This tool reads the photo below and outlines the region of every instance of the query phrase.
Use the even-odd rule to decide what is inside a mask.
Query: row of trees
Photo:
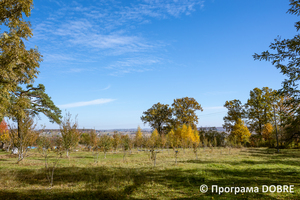
[[[198,128],[196,125],[198,122],[198,117],[196,114],[196,110],[203,111],[203,109],[201,106],[194,98],[184,97],[185,98],[176,99],[175,98],[171,108],[168,104],[162,104],[159,102],[151,107],[147,111],[143,112],[141,119],[144,123],[144,124],[148,123],[150,127],[157,130],[160,135],[168,133],[172,128],[181,127],[185,124],[185,125],[190,126],[194,129]]]
[[[290,131],[288,131],[288,127],[290,127],[290,122],[295,114],[293,110],[293,105],[289,103],[291,101],[291,97],[284,96],[279,92],[266,87],[261,88],[263,89],[255,88],[250,92],[250,97],[245,104],[242,104],[240,100],[235,99],[231,101],[226,101],[224,105],[228,110],[227,115],[223,118],[224,120],[223,128],[227,131],[233,134],[236,132],[236,127],[240,124],[245,122],[247,127],[253,133],[257,133],[252,136],[253,139],[263,139],[270,145],[275,143],[270,141],[275,139],[275,134],[276,130],[275,126],[278,126],[278,131],[280,139],[282,142],[286,140],[290,137]],[[247,133],[246,128],[244,133]]]
[[[281,73],[287,77],[282,83],[283,86],[278,92],[281,98],[283,109],[279,109],[275,115],[279,115],[278,120],[282,135],[285,135],[285,140],[288,144],[293,139],[299,139],[300,133],[300,92],[298,86],[299,86],[300,74],[299,65],[300,67],[300,38],[298,33],[291,39],[282,39],[279,37],[274,40],[275,41],[269,45],[271,51],[265,51],[260,54],[254,54],[253,57],[256,60],[260,60],[270,61]],[[288,11],[289,14],[300,15],[300,0],[290,0],[290,5],[291,7]],[[300,28],[300,20],[294,24],[296,29],[298,32]],[[280,106],[277,107],[281,108]]]
[[[74,123],[71,119],[71,115],[67,112],[66,116],[60,125],[61,137],[48,138],[40,136],[41,132],[43,132],[43,129],[39,130],[36,129],[37,124],[34,121],[32,117],[27,117],[23,119],[23,123],[18,124],[17,128],[14,124],[8,126],[4,120],[0,123],[0,138],[1,146],[6,147],[7,151],[16,148],[16,153],[17,151],[19,156],[18,158],[18,162],[22,161],[26,155],[27,152],[31,146],[35,146],[40,145],[44,148],[48,149],[49,147],[58,146],[62,149],[66,150],[67,154],[73,147],[77,145],[79,140],[80,134],[77,129],[78,125],[76,121]],[[21,130],[22,134],[18,131]]]
[[[298,141],[300,137],[300,92],[299,88],[300,72],[299,68],[300,64],[300,38],[298,33],[291,39],[282,39],[279,37],[275,39],[273,43],[270,44],[270,50],[265,51],[260,54],[255,53],[253,56],[254,60],[260,60],[270,61],[281,73],[287,77],[282,83],[283,87],[277,91],[266,87],[260,89],[255,87],[250,93],[250,97],[244,105],[238,100],[227,101],[224,106],[228,109],[228,114],[224,118],[224,127],[228,131],[233,132],[235,124],[240,120],[244,119],[250,130],[255,132],[258,134],[252,136],[252,142],[263,138],[271,147],[274,142],[274,132],[278,131],[277,138],[280,142],[282,144],[288,145],[291,141],[296,140]],[[290,4],[291,8],[288,11],[288,13],[300,16],[300,0],[290,0]],[[294,24],[298,32],[300,28],[300,21],[299,21]]]

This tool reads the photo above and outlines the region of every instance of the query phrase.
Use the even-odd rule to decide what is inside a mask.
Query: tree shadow
[[[6,197],[3,199],[113,199],[126,199],[130,200],[147,199],[174,199],[168,194],[159,194],[158,197],[153,197],[151,193],[146,191],[146,189],[156,192],[159,192],[160,187],[170,191],[175,191],[184,197],[179,196],[175,199],[264,199],[282,199],[286,198],[295,199],[300,199],[300,193],[288,194],[280,194],[274,196],[269,193],[248,193],[242,194],[226,193],[218,194],[212,191],[212,185],[217,185],[221,187],[260,187],[263,185],[295,185],[295,189],[300,186],[300,177],[298,168],[287,167],[285,168],[275,165],[271,167],[266,166],[269,164],[282,164],[294,166],[299,166],[299,162],[281,159],[277,154],[274,155],[259,149],[254,149],[246,152],[253,156],[260,156],[260,160],[225,161],[189,160],[182,163],[194,163],[197,166],[190,169],[181,169],[180,166],[169,169],[165,169],[144,167],[129,168],[123,167],[90,166],[84,167],[59,167],[55,169],[54,176],[54,187],[50,189],[34,189],[36,185],[40,185],[44,188],[48,188],[49,183],[46,177],[46,173],[44,168],[38,169],[19,169],[14,172],[14,181],[21,185],[25,185],[32,189],[17,188],[14,190],[4,190],[0,191],[0,197]],[[203,184],[208,185],[209,189],[207,193],[201,193],[198,188]],[[251,167],[259,164],[266,164],[265,168],[259,168]],[[293,154],[283,153],[292,157],[296,151],[290,153]],[[136,195],[138,193],[143,193],[142,198]],[[241,168],[237,165],[250,166]],[[204,167],[196,168],[201,165],[208,165]],[[157,187],[152,190],[151,187]],[[220,166],[224,163],[224,167]]]
[[[258,170],[252,169],[204,169],[203,175],[199,175],[200,170],[196,169],[185,170],[178,168],[161,170],[145,168],[99,167],[78,168],[80,167],[65,167],[56,169],[54,181],[54,185],[66,185],[73,187],[83,182],[85,186],[81,191],[74,191],[54,188],[47,191],[35,190],[31,190],[24,192],[18,191],[14,192],[0,191],[0,196],[10,197],[8,199],[140,199],[132,196],[133,192],[143,189],[147,185],[155,183],[161,185],[165,188],[172,188],[187,195],[190,194],[191,198],[180,198],[183,199],[219,199],[277,199],[276,197],[272,197],[267,193],[256,193],[240,194],[224,193],[220,195],[210,190],[206,194],[199,193],[199,186],[205,184],[209,186],[216,185],[220,187],[252,187],[266,185],[288,185],[292,183],[297,186],[300,185],[299,177],[297,171],[276,168],[271,170],[267,169],[262,169]],[[39,183],[45,186],[48,184],[43,170],[38,171],[29,169],[18,171],[16,178],[19,182],[32,185]],[[300,199],[299,194],[294,194],[291,199]],[[149,196],[145,199],[157,199]],[[161,195],[161,199],[169,199],[166,197]],[[210,178],[211,174],[214,178]]]

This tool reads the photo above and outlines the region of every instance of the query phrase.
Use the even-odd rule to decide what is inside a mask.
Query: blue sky
[[[46,91],[58,107],[69,112],[74,116],[78,114],[79,127],[102,129],[136,128],[139,124],[142,128],[147,128],[140,119],[142,113],[158,102],[171,105],[176,98],[193,97],[202,105],[204,112],[197,112],[199,119],[198,126],[222,126],[226,110],[223,106],[226,100],[240,99],[244,104],[249,97],[249,91],[256,87],[269,87],[273,89],[279,89],[284,78],[275,67],[268,62],[254,61],[252,55],[264,51],[276,37],[291,38],[297,33],[294,24],[298,18],[286,13],[290,2],[281,0],[179,0],[141,0],[131,1],[79,0],[75,1],[63,0],[35,0],[30,19],[34,36],[26,43],[27,47],[37,46],[44,59],[40,66],[40,74],[35,84],[41,83],[45,85]],[[42,116],[38,124],[44,124],[49,128],[58,128],[58,125],[49,123],[46,117]]]

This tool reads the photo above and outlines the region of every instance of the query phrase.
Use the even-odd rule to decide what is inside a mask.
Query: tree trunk
[[[123,161],[124,163],[125,160],[126,150],[124,150]]]
[[[19,155],[17,163],[18,163],[23,160],[23,153],[22,142],[23,144],[22,140],[22,136],[20,124],[21,123],[20,119],[17,119],[18,133],[18,144],[17,142],[18,148],[17,146],[18,151],[18,155]]]
[[[156,156],[157,152],[154,152],[154,168],[156,164]]]

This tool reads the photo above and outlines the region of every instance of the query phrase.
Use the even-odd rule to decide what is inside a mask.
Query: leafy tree
[[[150,150],[150,160],[151,158],[154,162],[154,167],[156,163],[156,157],[157,151],[155,151],[155,148],[158,148],[160,145],[161,140],[160,140],[161,138],[157,130],[155,128],[151,135],[148,141],[148,146]]]
[[[104,154],[104,158],[106,158],[106,155],[107,151],[108,151],[112,148],[113,140],[110,136],[106,135],[101,135],[98,143],[98,146],[103,150]]]
[[[293,106],[292,112],[294,113],[289,121],[292,132],[300,134],[300,97],[299,83],[300,77],[300,40],[300,35],[298,34],[291,39],[282,39],[279,37],[274,40],[270,45],[271,52],[265,51],[260,54],[253,54],[254,60],[261,60],[270,61],[281,73],[288,77],[283,82],[283,88],[278,91],[284,96],[288,96],[289,100],[286,102],[288,106],[289,105]],[[299,16],[300,14],[300,0],[290,0],[290,5],[291,7],[287,13]],[[298,32],[300,28],[300,20],[294,24]]]
[[[182,146],[182,134],[185,130],[184,126],[180,127],[181,126],[177,126],[174,130],[174,137],[175,135],[174,140],[175,148],[183,147]],[[182,130],[183,128],[183,132]]]
[[[53,143],[51,143],[51,137],[44,136],[40,136],[38,137],[36,142],[38,146],[38,150],[43,156],[47,155],[47,150],[48,152],[49,148],[50,150]]]
[[[248,142],[248,140],[251,135],[251,134],[248,129],[244,122],[240,119],[239,118],[237,122],[233,127],[233,129],[230,135],[232,136],[230,137],[236,138],[238,143],[243,142]]]
[[[196,156],[196,159],[198,159],[197,153],[198,147],[200,143],[200,141],[199,132],[196,130],[193,131],[192,143],[193,149]]]
[[[271,141],[273,137],[272,138],[273,129],[274,131],[272,124],[270,123],[268,123],[264,125],[262,132],[262,136],[267,143],[268,141],[269,146],[271,145]]]
[[[181,129],[181,143],[184,148],[191,147],[193,145],[194,137],[194,131],[190,125],[186,126],[184,123]]]
[[[169,133],[167,135],[167,139],[169,146],[175,150],[176,146],[177,146],[176,142],[174,129],[171,129]]]
[[[60,125],[60,130],[62,138],[62,147],[66,150],[67,154],[67,157],[69,157],[69,152],[78,145],[78,143],[80,139],[80,133],[77,129],[78,127],[78,123],[76,117],[75,118],[75,122],[72,121],[70,113],[66,113],[66,115]]]
[[[34,120],[29,115],[25,117],[18,123],[18,129],[17,129],[12,125],[10,128],[10,137],[14,145],[14,147],[17,147],[18,151],[18,159],[17,163],[21,162],[26,156],[28,149],[28,147],[33,145],[36,141],[39,135],[38,131],[35,130],[36,126],[36,124],[34,124]],[[18,132],[22,132],[21,136]]]
[[[45,92],[45,87],[41,84],[39,84],[38,87],[34,87],[31,85],[27,85],[27,90],[23,90],[21,87],[17,87],[16,91],[10,96],[10,103],[9,107],[8,112],[10,118],[17,123],[17,133],[19,141],[23,141],[24,135],[22,127],[23,126],[22,122],[28,118],[36,116],[40,113],[45,114],[50,120],[52,122],[60,123],[61,113],[60,109],[56,107],[49,96]],[[16,143],[21,146],[14,146],[18,148],[23,148],[21,143]],[[24,158],[20,158],[21,160]]]
[[[44,157],[45,163],[45,170],[47,179],[50,185],[50,189],[53,185],[53,180],[55,168],[57,167],[59,160],[60,150],[57,149],[53,152],[56,154],[52,155],[51,155],[53,151],[50,150],[54,148],[53,138],[45,136],[39,136],[37,140],[38,150],[40,154]],[[52,165],[50,164],[49,159],[51,157],[55,157],[53,163],[52,161]]]
[[[84,132],[84,133],[81,134],[79,144],[85,145],[90,151],[91,149],[89,145],[90,143],[90,138],[89,133]]]
[[[60,111],[53,103],[50,98],[45,92],[44,86],[40,84],[38,87],[34,87],[29,83],[33,83],[39,72],[38,70],[42,57],[36,48],[27,50],[24,43],[27,40],[32,36],[32,32],[30,23],[24,20],[24,16],[29,17],[33,6],[33,0],[12,0],[10,1],[0,1],[0,24],[6,27],[5,31],[0,34],[0,99],[0,121],[5,116],[12,118],[18,125],[18,140],[22,140],[23,136],[22,135],[21,123],[30,116],[34,116],[41,112],[45,114],[49,118],[51,122],[55,122],[60,123]],[[27,86],[27,90],[23,90],[19,85]]]
[[[121,141],[123,152],[124,152],[123,157],[123,161],[125,161],[125,158],[126,152],[129,148],[130,150],[130,145],[131,141],[128,135],[127,134],[125,135],[121,135]]]
[[[163,149],[166,147],[167,143],[167,138],[165,134],[162,134],[160,137],[160,142],[162,150]]]
[[[143,135],[140,127],[139,125],[136,133],[135,136],[135,143],[137,147],[141,147],[143,142]]]
[[[27,85],[26,90],[24,90],[20,87],[17,87],[17,89],[11,97],[10,102],[11,102],[11,106],[9,108],[9,115],[13,120],[17,121],[22,118],[28,114],[32,116],[35,116],[39,114],[39,113],[43,113],[45,115],[49,118],[50,122],[54,123],[55,122],[59,124],[61,120],[61,110],[55,106],[53,102],[49,96],[45,93],[45,89],[44,85],[40,84],[36,87],[33,87],[33,85]]]
[[[194,137],[195,135],[194,136],[194,131],[191,126],[188,126],[187,129],[187,146],[190,147],[192,146],[195,139]]]
[[[160,141],[160,137],[157,130],[155,128],[151,135],[149,140],[148,141],[148,147],[153,150],[154,148],[158,148],[159,146]]]
[[[157,130],[160,135],[165,131],[166,131],[170,128],[170,124],[172,120],[172,109],[170,108],[168,104],[162,104],[158,102],[158,103],[153,105],[151,108],[144,112],[143,113],[143,117],[142,115],[141,120],[145,123],[143,124],[149,123],[150,127]]]
[[[262,131],[263,125],[273,121],[273,108],[272,104],[276,103],[278,99],[277,92],[276,90],[273,90],[267,87],[263,87],[262,89],[256,88],[255,88],[251,91],[250,92],[250,97],[247,102],[246,104],[247,112],[247,116],[249,120],[248,123],[250,125],[250,129],[261,135]]]
[[[42,57],[36,48],[27,50],[24,43],[26,41],[32,36],[32,31],[30,23],[24,20],[24,16],[29,17],[33,6],[33,0],[11,0],[9,1],[5,0],[0,2],[0,25],[6,27],[5,31],[0,32],[0,72],[0,121],[7,114],[7,110],[11,103],[10,100],[10,96],[17,90],[17,86],[21,84],[28,84],[34,81],[38,74],[39,63],[42,61]]]
[[[95,130],[91,130],[90,132],[86,133],[82,133],[80,137],[80,142],[78,143],[80,143],[87,146],[89,150],[96,150],[97,145],[99,138],[98,138]]]
[[[8,127],[7,123],[3,120],[2,121],[0,124],[0,142],[5,143],[5,144],[9,143],[10,140]]]
[[[215,145],[217,146],[226,144],[225,143],[225,140],[227,136],[228,135],[224,132],[218,132],[216,127],[210,127],[202,128],[203,127],[199,128],[199,132],[201,136],[200,140],[204,142],[203,143],[204,147],[210,146],[211,144],[216,143]],[[217,141],[215,143],[215,137]]]
[[[174,99],[174,103],[172,104],[173,108],[173,113],[176,119],[175,120],[175,126],[173,127],[181,126],[184,124],[192,126],[193,129],[196,129],[196,125],[198,122],[198,116],[196,115],[196,111],[198,110],[203,111],[203,110],[200,104],[193,98],[185,97],[186,98]]]
[[[186,125],[187,124],[183,124],[181,128],[177,130],[179,131],[177,132],[181,132],[177,135],[180,137],[180,143],[182,148],[186,148],[188,144],[187,145],[188,141],[188,129]]]
[[[242,101],[238,100],[234,99],[235,100],[227,101],[225,102],[224,107],[228,109],[227,116],[226,116],[223,118],[224,122],[223,127],[226,131],[231,132],[234,125],[238,120],[239,119],[245,118],[245,112],[244,107],[241,102]]]
[[[113,135],[113,147],[115,151],[116,152],[119,146],[122,142],[120,133],[119,132],[118,134],[116,130]]]

